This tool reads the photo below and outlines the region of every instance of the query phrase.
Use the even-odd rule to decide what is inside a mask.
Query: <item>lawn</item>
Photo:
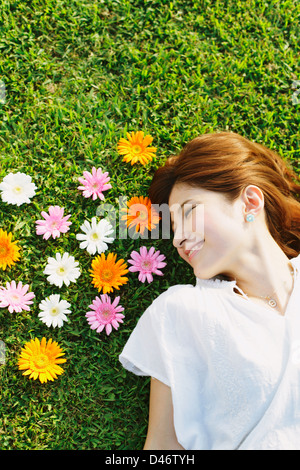
[[[105,192],[105,202],[118,209],[118,197],[146,196],[153,173],[170,155],[178,152],[187,141],[202,133],[231,130],[278,151],[299,172],[299,99],[296,81],[300,80],[299,59],[299,3],[295,1],[226,0],[222,1],[110,0],[83,1],[75,0],[3,0],[1,4],[0,79],[6,91],[0,102],[0,183],[8,173],[22,172],[31,176],[37,190],[30,203],[17,206],[0,201],[0,229],[11,232],[20,247],[20,259],[12,266],[0,271],[0,285],[13,280],[28,284],[36,296],[30,310],[10,313],[7,308],[0,308],[0,339],[6,345],[5,360],[0,367],[0,449],[33,450],[142,449],[147,429],[149,378],[136,377],[122,368],[118,356],[142,313],[157,295],[173,284],[194,282],[192,272],[177,259],[171,240],[117,238],[107,249],[127,262],[133,249],[153,246],[166,256],[167,265],[163,270],[164,276],[155,276],[150,284],[140,282],[136,273],[128,273],[128,282],[110,295],[120,295],[125,317],[123,324],[109,335],[91,329],[85,316],[98,291],[92,284],[89,270],[94,257],[80,247],[76,237],[83,222],[94,218],[101,201],[83,197],[77,178],[94,166],[108,172],[112,188]],[[26,342],[35,337],[53,338],[65,351],[64,373],[52,382],[42,383],[22,375],[18,368],[19,353]],[[151,135],[157,151],[152,161],[145,165],[124,163],[117,150],[119,139],[136,130]],[[43,272],[48,258],[58,252],[69,252],[79,263],[82,276],[68,286],[58,288],[50,284]],[[46,240],[36,234],[35,223],[51,205],[58,205],[71,215],[69,231],[58,238]],[[38,317],[40,301],[57,292],[72,305],[69,320],[60,328],[47,327]]]

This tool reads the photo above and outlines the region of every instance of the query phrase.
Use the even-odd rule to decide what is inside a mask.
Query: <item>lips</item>
[[[190,261],[202,248],[205,240],[200,241],[202,242],[195,244],[190,250],[186,250],[184,251],[185,255],[189,258]]]

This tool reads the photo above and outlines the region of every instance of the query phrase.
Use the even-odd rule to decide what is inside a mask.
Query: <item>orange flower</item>
[[[96,257],[92,262],[91,277],[93,278],[92,283],[98,289],[99,293],[103,288],[103,293],[105,294],[113,291],[114,288],[118,290],[121,285],[128,283],[128,278],[123,276],[128,272],[127,265],[122,258],[116,262],[116,257],[117,255],[113,253],[109,253],[106,260],[105,254],[101,252],[101,255]]]
[[[17,243],[11,241],[12,237],[12,233],[8,233],[0,229],[0,268],[5,270],[7,266],[13,265],[20,257],[19,252],[20,248],[15,244]]]
[[[150,231],[155,228],[158,223],[160,218],[156,210],[152,207],[150,199],[147,197],[139,196],[141,197],[132,197],[127,204],[128,208],[121,209],[121,212],[125,212],[127,214],[122,216],[121,220],[127,220],[127,227],[131,228],[135,226],[136,228],[136,232],[143,234],[146,228]]]
[[[118,151],[120,155],[124,155],[123,161],[127,162],[131,162],[131,166],[132,165],[138,162],[144,165],[151,161],[156,151],[156,147],[149,147],[153,140],[153,138],[149,135],[144,136],[144,132],[139,131],[137,132],[127,133],[128,140],[121,138],[117,146]]]
[[[22,348],[18,363],[19,370],[25,370],[22,375],[27,375],[35,380],[39,377],[41,383],[47,382],[48,380],[52,381],[57,378],[57,376],[62,374],[64,371],[58,364],[66,362],[66,359],[60,357],[65,354],[56,341],[52,341],[51,339],[47,342],[44,336],[41,341],[37,338],[31,340],[25,344],[24,348]]]

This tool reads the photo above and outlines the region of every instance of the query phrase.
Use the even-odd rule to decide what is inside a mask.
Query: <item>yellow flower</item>
[[[20,248],[15,244],[17,243],[11,241],[12,237],[12,233],[8,233],[0,229],[0,268],[5,270],[7,266],[13,265],[20,257],[19,252]]]
[[[27,375],[35,380],[38,378],[42,384],[48,380],[53,381],[59,375],[63,373],[64,371],[58,364],[66,362],[66,359],[59,357],[65,354],[62,349],[58,345],[58,343],[49,339],[48,344],[44,336],[41,341],[37,338],[31,340],[25,344],[21,351],[20,357],[18,362],[19,370],[26,370],[22,375]]]
[[[117,146],[118,151],[120,155],[124,155],[123,161],[127,162],[131,162],[131,166],[132,165],[138,162],[144,165],[151,161],[156,151],[156,147],[149,147],[153,140],[153,138],[149,135],[144,136],[144,132],[139,131],[137,132],[127,133],[128,140],[121,138]]]
[[[127,277],[122,277],[128,272],[127,265],[122,258],[116,262],[116,257],[117,255],[113,253],[108,253],[107,260],[103,252],[101,255],[96,257],[92,262],[91,277],[93,278],[92,283],[98,289],[99,293],[103,288],[103,293],[105,294],[113,291],[114,288],[117,289],[122,285],[127,283],[128,279]]]
[[[158,223],[160,218],[156,210],[152,207],[150,199],[147,197],[139,196],[141,197],[132,197],[127,204],[128,208],[121,209],[121,212],[125,212],[127,214],[122,216],[121,220],[127,220],[127,227],[131,228],[136,226],[136,232],[143,234],[146,228],[150,231],[155,228]]]

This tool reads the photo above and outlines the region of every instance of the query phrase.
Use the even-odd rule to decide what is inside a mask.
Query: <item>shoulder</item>
[[[199,296],[199,288],[190,284],[179,284],[170,287],[165,291],[155,298],[150,307],[174,306],[179,305],[180,307],[189,306],[192,298]]]
[[[189,284],[183,285],[179,284],[170,287],[153,300],[153,301],[141,317],[142,320],[151,319],[156,321],[161,325],[167,322],[179,321],[182,317],[186,317],[195,314],[200,315],[204,305],[203,299],[203,295],[200,288]]]

